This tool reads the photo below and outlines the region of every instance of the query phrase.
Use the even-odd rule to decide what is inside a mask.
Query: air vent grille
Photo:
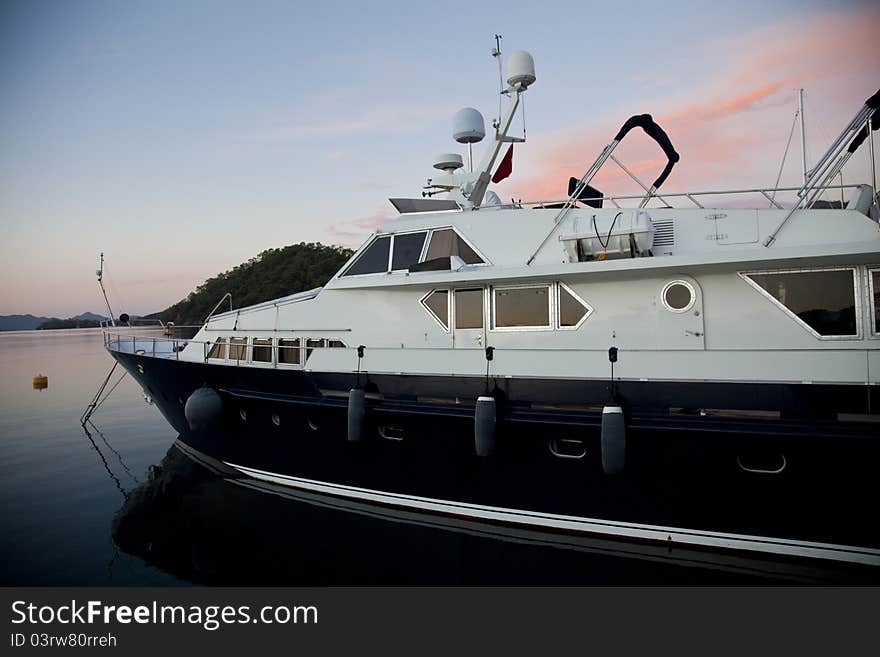
[[[655,232],[653,244],[654,248],[659,247],[671,247],[675,245],[674,224],[674,220],[668,220],[664,221],[653,221]]]

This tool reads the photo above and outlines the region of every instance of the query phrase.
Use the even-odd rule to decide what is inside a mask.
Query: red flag
[[[492,178],[492,183],[497,183],[508,177],[512,172],[513,144],[511,142],[509,149],[503,158]]]

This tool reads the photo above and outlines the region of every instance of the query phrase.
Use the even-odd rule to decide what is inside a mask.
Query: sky
[[[489,122],[498,112],[498,69],[490,53],[497,32],[505,52],[524,48],[535,57],[537,81],[525,95],[525,115],[516,118],[512,134],[526,132],[527,142],[515,148],[512,177],[494,187],[503,199],[563,198],[569,176],[580,176],[629,115],[648,112],[666,129],[682,158],[663,188],[672,191],[774,186],[792,124],[798,88],[804,88],[808,162],[814,161],[880,84],[880,4],[872,2],[806,2],[778,1],[626,3],[544,2],[467,3],[451,8],[424,2],[299,2],[4,0],[0,12],[0,313],[65,316],[104,309],[95,275],[99,251],[105,253],[108,290],[115,313],[142,314],[162,309],[181,299],[203,281],[268,249],[305,241],[356,247],[393,212],[388,197],[419,197],[436,153],[465,151],[451,139],[451,117],[461,106],[477,107]],[[634,132],[615,153],[639,177],[652,181],[664,164],[655,143]],[[605,193],[636,193],[637,189],[610,164],[594,182]],[[795,132],[781,182],[794,185],[801,176],[799,138]],[[845,173],[845,182],[870,182],[868,156],[861,152]]]

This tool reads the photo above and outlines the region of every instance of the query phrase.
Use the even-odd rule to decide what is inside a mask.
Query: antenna
[[[502,35],[496,34],[494,36],[496,45],[491,52],[492,56],[496,59],[498,64],[499,84],[499,108],[498,117],[495,123],[495,127],[500,124],[502,113],[502,102],[501,97],[504,93],[504,89],[505,89],[503,80],[501,56],[502,49],[501,48]]]
[[[102,251],[100,254],[99,268],[96,273],[98,280],[109,315],[110,324],[115,327],[114,315],[110,306],[108,298],[103,283],[104,256]]]

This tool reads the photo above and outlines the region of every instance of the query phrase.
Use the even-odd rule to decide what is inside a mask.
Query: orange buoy
[[[48,387],[48,377],[41,374],[36,375],[38,376],[33,377],[33,389],[42,391]]]

